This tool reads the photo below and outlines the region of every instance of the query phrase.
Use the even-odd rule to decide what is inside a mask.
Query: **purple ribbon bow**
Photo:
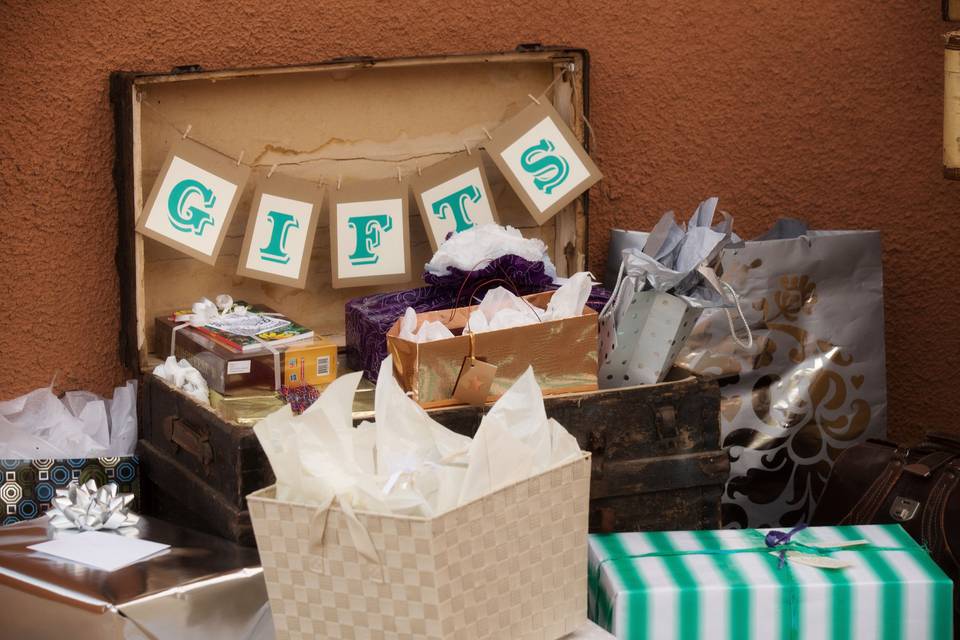
[[[778,569],[782,569],[786,562],[786,548],[776,549],[779,547],[785,547],[791,544],[792,540],[792,536],[806,528],[807,524],[801,522],[787,532],[772,530],[767,533],[765,537],[765,543],[769,549],[779,550],[779,558]]]

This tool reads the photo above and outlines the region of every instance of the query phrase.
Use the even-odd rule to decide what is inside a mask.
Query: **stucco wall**
[[[717,194],[745,236],[761,232],[778,215],[801,216],[820,228],[878,227],[884,231],[890,422],[895,436],[908,436],[924,425],[954,427],[955,363],[960,353],[957,312],[960,253],[955,250],[958,185],[940,179],[943,24],[935,0],[889,3],[864,0],[795,3],[767,0],[512,2],[485,0],[470,3],[345,1],[331,2],[76,2],[62,1],[2,2],[0,16],[0,199],[3,223],[0,280],[3,328],[0,332],[0,397],[5,399],[45,383],[59,370],[59,387],[105,391],[124,377],[117,358],[118,286],[114,265],[116,209],[112,180],[113,138],[106,77],[114,69],[162,70],[190,62],[209,68],[299,63],[356,53],[378,56],[503,49],[532,41],[583,46],[592,52],[591,121],[599,136],[596,151],[607,181],[594,191],[590,234],[592,265],[601,268],[610,226],[648,227],[667,207],[687,212],[705,195]]]

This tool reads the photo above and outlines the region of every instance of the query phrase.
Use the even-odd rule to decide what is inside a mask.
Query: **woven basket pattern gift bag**
[[[248,503],[259,549],[278,638],[387,638],[399,640],[482,639],[553,640],[576,630],[586,621],[587,535],[590,468],[589,453],[576,460],[504,488],[431,519],[357,512],[342,504],[317,506],[276,500],[273,486],[250,495]]]

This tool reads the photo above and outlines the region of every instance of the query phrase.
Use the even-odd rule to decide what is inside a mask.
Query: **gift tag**
[[[871,543],[865,539],[858,539],[856,540],[841,540],[829,542],[809,543],[805,543],[806,546],[818,548],[842,548],[866,545]]]
[[[476,406],[483,405],[487,398],[496,374],[497,366],[477,359],[471,356],[467,356],[464,361],[453,392],[454,398],[468,404]]]
[[[789,561],[813,567],[825,569],[841,569],[851,567],[850,563],[830,557],[804,553],[795,551],[786,551],[786,559]],[[772,555],[779,556],[779,552],[772,552]]]

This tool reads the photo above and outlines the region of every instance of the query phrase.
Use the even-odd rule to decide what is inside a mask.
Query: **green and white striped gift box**
[[[898,525],[866,525],[851,527],[811,527],[794,534],[792,542],[829,547],[860,539],[868,544],[821,550],[819,555],[849,564],[843,569],[826,569],[788,561],[781,568],[778,556],[765,546],[764,537],[769,530],[736,530],[599,534],[589,536],[589,617],[621,640],[842,640],[942,640],[952,638],[952,582],[913,539]]]

